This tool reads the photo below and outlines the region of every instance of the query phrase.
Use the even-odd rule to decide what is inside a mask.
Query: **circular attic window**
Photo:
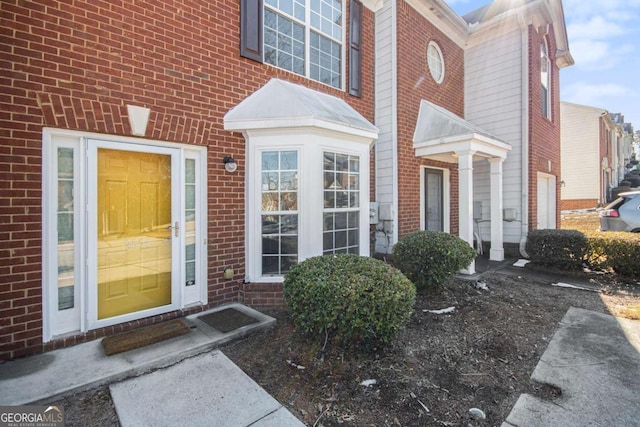
[[[427,59],[429,70],[433,78],[439,85],[444,79],[445,70],[443,57],[442,52],[438,44],[432,41],[428,44],[427,53]]]

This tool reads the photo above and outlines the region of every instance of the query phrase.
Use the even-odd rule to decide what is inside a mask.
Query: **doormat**
[[[148,326],[116,335],[106,337],[101,341],[106,354],[111,355],[131,350],[189,333],[191,329],[179,319],[172,320]]]
[[[198,317],[198,319],[215,329],[223,333],[226,333],[241,327],[258,322],[258,320],[252,317],[247,315],[242,312],[232,308],[228,308]]]

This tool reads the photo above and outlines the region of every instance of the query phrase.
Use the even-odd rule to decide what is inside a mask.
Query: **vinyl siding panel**
[[[395,162],[393,151],[394,138],[393,131],[393,92],[394,88],[393,81],[393,54],[394,50],[392,32],[393,13],[392,2],[388,1],[376,14],[375,29],[376,27],[375,40],[376,53],[375,60],[375,80],[376,84],[375,109],[376,125],[380,131],[379,137],[375,144],[375,163],[376,201],[384,203],[393,203],[393,196],[395,185],[393,181]]]
[[[522,87],[522,49],[522,37],[519,30],[514,30],[486,42],[470,48],[465,53],[466,70],[465,79],[465,118],[513,147],[503,165],[503,208],[515,208],[521,220],[522,211],[522,176],[521,169],[523,116],[522,107],[523,94]],[[482,220],[478,222],[476,230],[484,241],[490,240],[490,167],[487,160],[474,161],[474,200],[482,202]],[[508,243],[519,243],[521,236],[521,221],[504,222],[504,241]]]
[[[562,179],[566,184],[561,190],[561,200],[593,199],[597,201],[600,197],[600,182],[601,166],[599,152],[600,148],[599,143],[599,118],[602,110],[562,102],[561,107],[561,149]]]

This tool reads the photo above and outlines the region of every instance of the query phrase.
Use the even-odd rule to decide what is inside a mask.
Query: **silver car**
[[[600,219],[600,229],[603,231],[619,231],[640,232],[640,191],[633,191],[620,193],[616,199],[602,210],[599,215]]]

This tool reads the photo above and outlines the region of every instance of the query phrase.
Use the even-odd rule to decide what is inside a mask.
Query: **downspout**
[[[392,215],[393,221],[392,236],[390,241],[391,247],[399,240],[399,188],[400,184],[399,179],[399,157],[398,153],[399,149],[398,132],[398,90],[397,49],[398,13],[397,0],[392,0],[392,65],[391,69],[392,81],[392,162],[393,165],[392,170],[393,193],[392,197],[393,209]],[[391,254],[392,248],[388,246],[387,251]]]
[[[529,129],[529,58],[528,26],[523,15],[519,13],[519,18],[522,31],[521,32],[522,37],[521,44],[522,53],[521,57],[522,65],[522,71],[521,75],[522,79],[521,86],[523,92],[521,99],[522,104],[521,109],[522,113],[521,140],[521,189],[522,193],[521,212],[521,237],[519,245],[519,253],[525,258],[530,258],[526,251],[526,246],[528,234],[529,212]]]

